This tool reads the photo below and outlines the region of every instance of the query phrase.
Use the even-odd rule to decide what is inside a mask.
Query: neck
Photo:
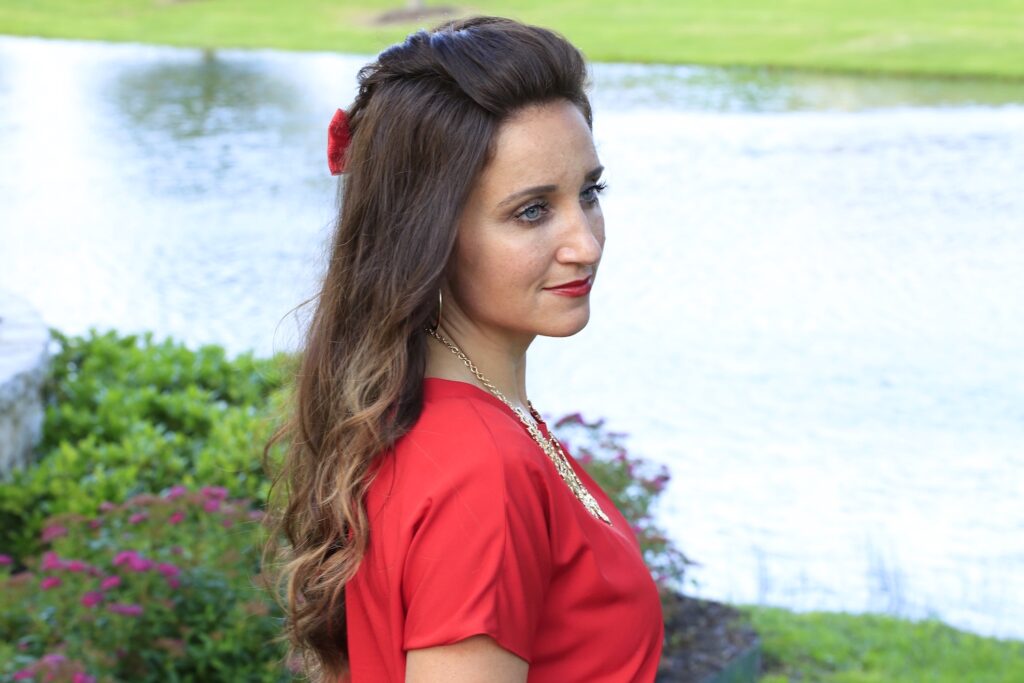
[[[513,406],[521,408],[529,415],[526,386],[526,349],[528,343],[517,342],[467,328],[453,329],[443,323],[436,332],[463,352],[487,380],[498,389]],[[470,383],[486,388],[463,361],[444,344],[430,336],[428,340],[428,350],[425,376],[437,377]]]

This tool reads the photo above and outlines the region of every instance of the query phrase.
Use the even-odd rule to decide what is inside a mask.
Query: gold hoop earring
[[[439,288],[438,292],[439,296],[439,305],[438,309],[437,320],[432,329],[433,332],[436,332],[440,324],[443,307],[442,290]]]

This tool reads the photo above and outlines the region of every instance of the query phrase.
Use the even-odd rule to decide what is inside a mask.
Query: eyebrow
[[[527,188],[517,191],[507,197],[497,204],[497,208],[502,208],[520,198],[531,195],[551,193],[557,191],[558,185],[541,185]],[[604,165],[599,165],[588,173],[585,178],[587,180],[596,180],[604,170]]]

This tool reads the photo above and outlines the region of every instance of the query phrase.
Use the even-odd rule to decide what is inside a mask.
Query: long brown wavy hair
[[[349,657],[343,588],[356,572],[370,540],[364,498],[373,476],[373,464],[416,422],[422,407],[422,385],[427,355],[425,328],[437,317],[439,288],[455,244],[458,219],[478,175],[493,155],[493,140],[500,124],[523,106],[564,98],[576,104],[592,127],[587,68],[582,54],[557,32],[504,18],[479,16],[445,22],[429,31],[420,30],[382,52],[358,73],[358,95],[347,110],[352,136],[339,193],[340,206],[324,278],[301,352],[287,421],[276,431],[263,451],[263,465],[272,481],[265,519],[269,533],[262,558],[263,575],[286,616],[281,640],[288,640],[288,661],[299,661],[310,680],[336,681],[347,672]],[[272,447],[282,441],[284,458],[271,458]],[[283,481],[286,491],[274,493]]]

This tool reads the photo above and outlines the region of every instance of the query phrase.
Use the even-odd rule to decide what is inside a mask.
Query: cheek
[[[537,282],[538,274],[535,262],[524,254],[509,250],[488,254],[479,260],[474,267],[475,282],[466,283],[472,288],[476,283],[476,290],[482,295],[486,294],[489,299],[504,301],[511,306],[515,300],[528,293]]]
[[[544,284],[545,260],[537,250],[527,248],[523,245],[490,243],[484,248],[473,248],[481,245],[466,245],[456,253],[454,280],[465,302],[471,307],[477,308],[498,307],[506,310],[519,308],[524,304],[523,300]]]
[[[457,247],[454,257],[454,268],[452,274],[452,280],[464,303],[472,308],[493,304],[496,297],[500,298],[510,290],[512,276],[510,270],[511,264],[503,257],[500,249],[495,249],[493,245],[485,245],[470,243],[463,243]]]

